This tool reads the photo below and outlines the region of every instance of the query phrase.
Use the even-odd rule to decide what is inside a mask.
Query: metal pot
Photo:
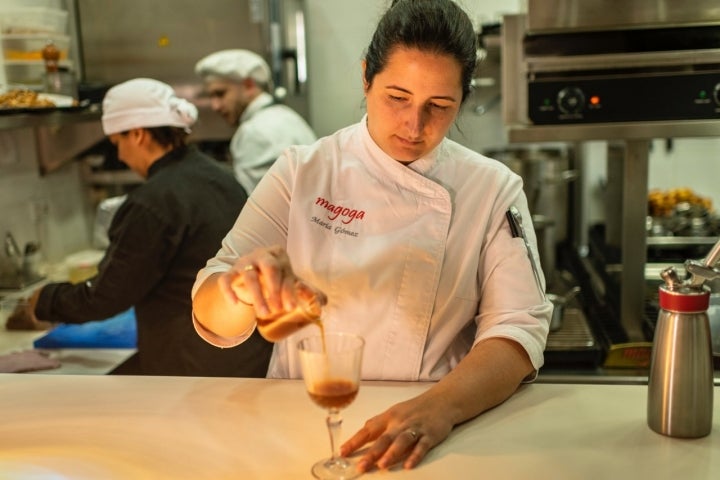
[[[522,146],[488,150],[484,154],[501,162],[523,178],[523,189],[528,200],[528,204],[537,238],[541,264],[548,285],[552,285],[555,272],[555,251],[557,244],[567,238],[568,218],[568,183],[577,178],[577,171],[569,169],[569,154],[566,148]]]
[[[550,324],[550,332],[554,332],[562,328],[564,311],[566,306],[581,290],[579,286],[576,286],[566,293],[565,295],[561,295],[549,293],[547,295],[548,299],[552,302],[554,308],[553,311]]]
[[[563,241],[566,237],[568,195],[567,184],[577,178],[578,174],[576,170],[569,169],[569,154],[566,148],[519,146],[499,149],[486,150],[484,154],[503,163],[523,178],[523,189],[528,200],[528,207],[532,214],[543,215],[554,220],[556,227],[556,238]]]

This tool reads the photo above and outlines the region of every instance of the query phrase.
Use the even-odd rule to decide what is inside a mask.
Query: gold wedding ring
[[[412,430],[407,430],[406,432],[412,437],[413,441],[417,441],[418,439],[418,434],[416,431]]]
[[[251,264],[252,265],[246,265],[243,269],[244,272],[248,272],[249,271],[255,270],[256,267],[255,266]]]

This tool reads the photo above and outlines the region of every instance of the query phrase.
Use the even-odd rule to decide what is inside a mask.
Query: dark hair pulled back
[[[472,78],[476,63],[477,53],[477,38],[470,20],[465,12],[451,0],[394,0],[379,22],[366,53],[365,81],[370,86],[375,76],[383,70],[393,49],[398,46],[415,48],[427,52],[453,56],[461,65],[461,78],[464,101],[470,91]]]
[[[164,147],[178,148],[187,144],[187,139],[189,135],[183,128],[177,127],[161,126],[163,127],[151,127],[146,129],[157,143]]]
[[[189,135],[184,128],[167,126],[161,126],[157,127],[141,127],[147,131],[153,140],[163,147],[168,147],[175,149],[187,145],[187,140]],[[125,136],[129,134],[129,130],[127,131],[120,132],[121,135]]]

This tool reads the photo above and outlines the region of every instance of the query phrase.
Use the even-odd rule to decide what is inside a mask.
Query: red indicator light
[[[596,105],[600,104],[600,97],[595,95],[590,97],[590,104],[592,105]]]

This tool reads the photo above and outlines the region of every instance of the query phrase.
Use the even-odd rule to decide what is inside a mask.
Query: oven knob
[[[713,96],[714,100],[717,105],[720,105],[720,83],[719,83],[714,87]]]
[[[560,111],[568,114],[581,112],[585,105],[585,96],[582,90],[576,87],[568,87],[561,89],[557,96],[557,104]]]

